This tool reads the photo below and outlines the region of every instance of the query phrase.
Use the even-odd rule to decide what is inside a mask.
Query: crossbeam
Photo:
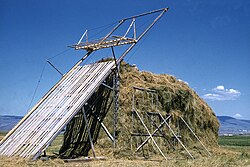
[[[149,134],[141,133],[131,133],[131,136],[150,136]],[[154,137],[164,137],[164,135],[154,134],[150,134]],[[150,138],[151,137],[149,137],[149,138]]]
[[[165,138],[169,145],[173,147],[174,151],[175,149],[175,148],[167,138],[167,137],[164,132],[160,129],[159,130],[160,134],[162,134],[164,138]],[[151,121],[152,124],[153,122],[153,124],[157,129],[157,125],[155,121],[155,120],[152,119],[150,114],[147,113],[149,112],[145,112],[145,113]],[[166,114],[168,115],[166,116],[172,116],[170,115]],[[159,114],[158,115],[159,117]]]
[[[130,44],[135,43],[138,41],[132,38],[116,36],[113,36],[104,40],[101,40],[103,39],[87,42],[81,42],[78,44],[77,44],[70,46],[76,50],[84,49],[85,50],[90,51],[94,51],[105,48],[109,48],[115,46],[127,45]]]

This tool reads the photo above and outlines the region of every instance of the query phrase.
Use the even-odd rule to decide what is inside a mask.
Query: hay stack
[[[97,123],[98,131],[97,129],[98,135],[94,130],[93,133],[97,137],[94,140],[97,153],[104,155],[114,154],[115,157],[130,157],[135,153],[131,148],[131,134],[134,130],[131,123],[132,96],[133,86],[141,87],[156,90],[158,95],[157,112],[172,114],[171,125],[175,131],[181,129],[180,133],[182,141],[189,147],[194,147],[197,143],[197,142],[189,131],[183,125],[179,124],[179,116],[182,116],[200,138],[205,145],[216,145],[217,142],[219,123],[213,111],[188,85],[172,76],[164,74],[154,74],[150,72],[140,71],[135,67],[123,62],[122,61],[120,72],[120,89],[119,102],[118,125],[118,145],[114,152],[112,147],[112,143]],[[77,132],[75,129],[83,129],[80,125],[76,125],[78,118],[82,120],[82,116],[78,116],[68,125],[63,146],[63,150],[61,150],[61,155],[68,157],[74,157],[73,154],[78,156],[82,155],[86,156],[88,154],[85,149],[84,153],[80,151],[82,149],[76,149],[77,153],[71,148],[83,148],[83,144],[86,144],[88,139],[84,137],[81,139],[77,138],[77,145],[74,140],[80,134],[85,132],[78,130]],[[113,131],[113,108],[108,104],[113,102],[113,98],[112,93],[108,93],[101,87],[97,92],[101,97],[105,97],[109,96],[109,100],[104,101],[105,105],[100,101],[97,105],[102,103],[102,107],[94,107],[92,112],[101,112],[97,110],[105,111],[104,117],[100,117],[111,132]],[[166,144],[166,139],[157,139],[157,142],[161,143],[161,148],[167,153],[171,148]],[[151,142],[145,147],[148,154],[158,153]],[[166,127],[164,131],[169,138],[170,143],[171,141],[171,134]],[[146,129],[141,126],[142,131]],[[95,118],[93,117],[93,122],[95,122]],[[71,133],[73,129],[75,134]],[[145,156],[145,152],[141,153]],[[108,105],[111,108],[107,108]],[[103,98],[99,100],[104,100]]]

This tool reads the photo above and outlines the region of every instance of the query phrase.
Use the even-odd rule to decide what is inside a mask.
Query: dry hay
[[[164,74],[154,74],[150,72],[140,71],[136,68],[122,61],[120,72],[119,112],[118,113],[118,141],[116,150],[112,148],[112,143],[103,130],[101,130],[100,124],[95,116],[91,115],[91,113],[101,114],[100,118],[113,134],[113,109],[112,105],[113,101],[113,93],[104,87],[100,87],[99,89],[88,102],[89,107],[85,106],[85,110],[92,110],[86,114],[91,121],[91,133],[93,134],[96,151],[98,155],[112,155],[117,158],[126,157],[132,159],[137,156],[142,156],[147,157],[159,154],[151,141],[138,153],[134,152],[136,141],[138,143],[142,142],[145,137],[139,138],[140,137],[134,138],[131,151],[131,133],[135,130],[138,132],[146,133],[144,128],[137,122],[137,126],[132,126],[131,114],[132,104],[132,98],[133,86],[141,87],[156,90],[158,95],[158,100],[154,107],[150,108],[151,111],[157,111],[163,114],[171,114],[172,118],[170,122],[171,127],[177,132],[180,129],[181,138],[185,145],[202,154],[199,150],[197,142],[188,129],[179,121],[181,115],[191,127],[204,144],[211,146],[217,145],[219,123],[213,111],[188,85],[172,76]],[[67,127],[63,146],[60,152],[61,156],[73,158],[81,155],[86,156],[90,154],[90,149],[85,127],[81,113],[79,113],[69,124]],[[156,139],[163,151],[170,155],[174,155],[168,142],[172,142],[172,135],[166,126],[163,130],[167,135],[167,139]],[[138,107],[139,112],[147,108],[148,100],[143,101],[139,101],[141,108]],[[178,146],[179,150],[174,152],[180,155],[185,155],[185,151]],[[111,77],[107,80],[112,87]],[[138,97],[143,95],[137,94]]]

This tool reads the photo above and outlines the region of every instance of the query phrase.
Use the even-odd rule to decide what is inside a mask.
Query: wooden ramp
[[[67,124],[76,114],[87,101],[104,80],[110,75],[115,65],[114,61],[110,61],[108,62],[96,63],[83,66],[79,66],[76,68],[69,74],[66,77],[46,98],[43,102],[39,104],[37,108],[25,117],[20,122],[12,131],[7,134],[7,138],[5,138],[1,141],[0,150],[0,155],[11,156],[20,156],[20,157],[36,159],[49,145],[56,137]]]

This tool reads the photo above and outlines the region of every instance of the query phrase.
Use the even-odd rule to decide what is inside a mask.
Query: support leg
[[[119,104],[118,102],[119,98],[118,100],[119,96],[119,84],[118,69],[117,70],[115,74],[113,79],[114,83],[114,128],[113,137],[114,141],[113,139],[113,144],[114,148],[116,147],[117,131],[117,125],[118,119],[117,121],[118,114]]]
[[[94,145],[92,139],[92,138],[88,124],[87,118],[86,115],[84,108],[80,109],[82,110],[84,118],[85,123],[88,133],[89,140],[91,145],[92,151],[94,158],[96,158],[94,147]]]

